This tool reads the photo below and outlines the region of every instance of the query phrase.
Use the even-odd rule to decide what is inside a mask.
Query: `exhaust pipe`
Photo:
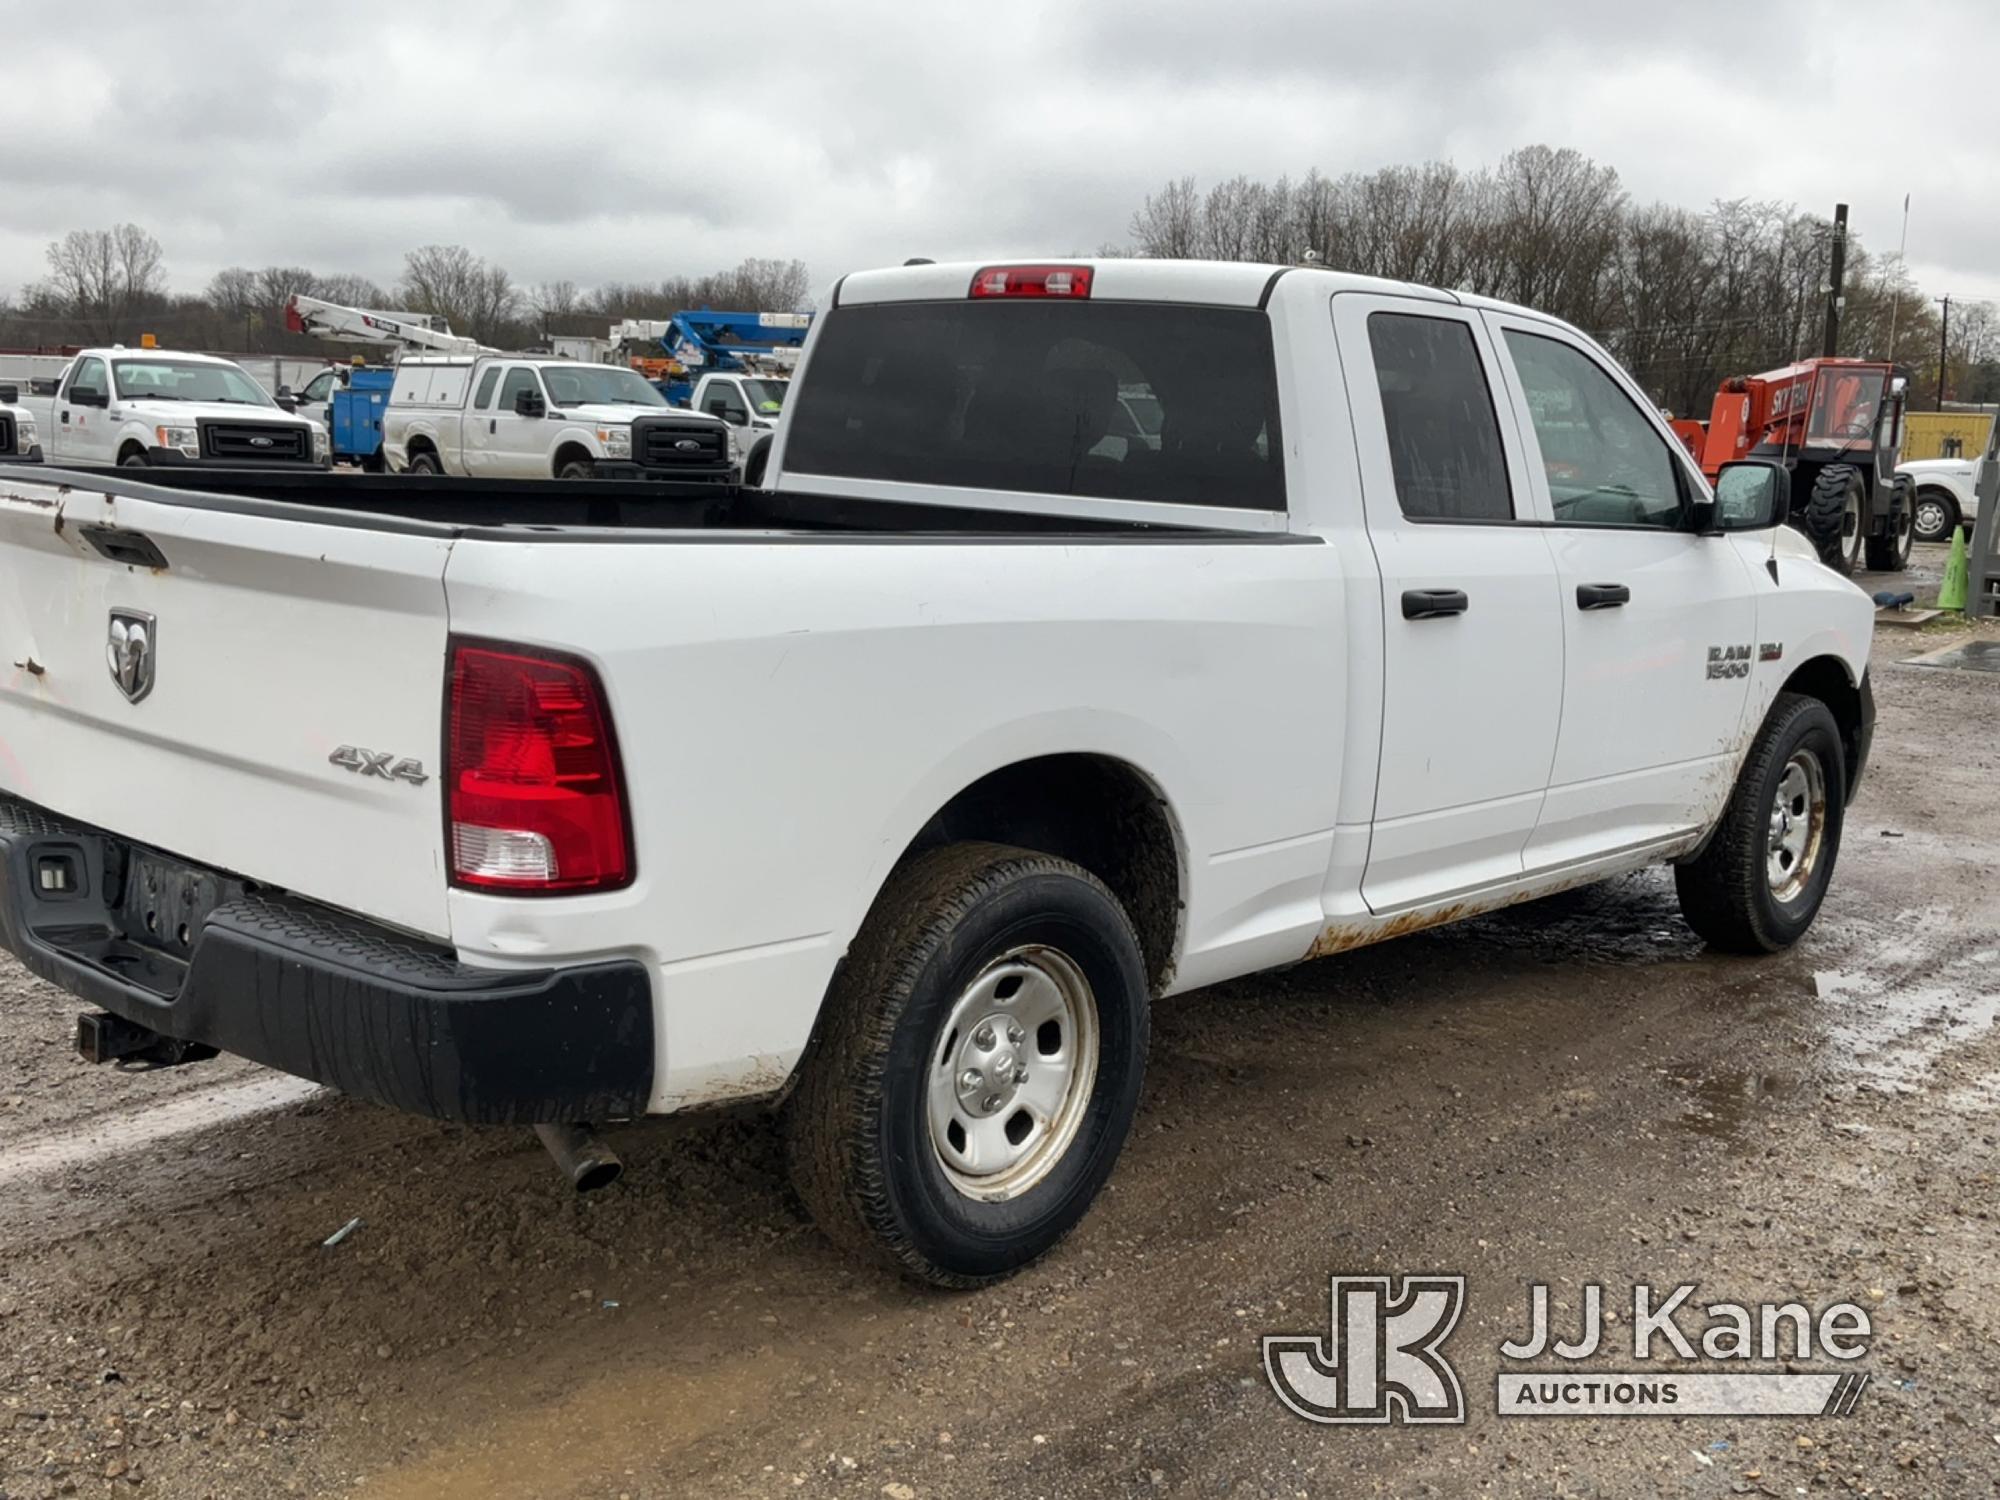
[[[622,1174],[622,1163],[613,1151],[599,1140],[588,1125],[569,1123],[541,1123],[534,1126],[535,1132],[557,1165],[578,1193],[594,1192],[611,1186]]]

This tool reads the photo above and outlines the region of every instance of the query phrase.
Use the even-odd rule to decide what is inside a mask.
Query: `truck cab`
[[[197,464],[326,466],[331,459],[328,432],[320,422],[285,411],[248,373],[230,360],[195,353],[116,347],[83,350],[64,368],[53,397],[38,403],[44,456],[51,463],[132,466]]]
[[[721,419],[674,410],[656,390],[631,369],[527,355],[410,356],[398,364],[383,426],[383,455],[391,471],[499,479],[659,476],[727,478],[732,471],[733,445]]]
[[[693,410],[716,417],[731,428],[738,453],[746,453],[761,434],[775,430],[791,384],[788,377],[765,374],[711,372],[703,375],[693,390],[689,405]]]

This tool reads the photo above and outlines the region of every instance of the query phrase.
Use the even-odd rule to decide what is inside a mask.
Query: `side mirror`
[[[289,398],[295,398],[295,393],[289,384],[282,383],[276,388],[275,397],[281,402]]]
[[[71,405],[78,406],[103,408],[108,407],[109,402],[107,393],[90,388],[77,388],[70,391],[67,399]]]
[[[543,416],[545,409],[545,402],[540,392],[530,388],[517,391],[513,408],[516,414],[524,417],[537,418]]]
[[[15,404],[19,399],[19,389],[17,384],[0,384],[0,404]]]
[[[1789,515],[1792,473],[1781,464],[1764,460],[1742,460],[1722,465],[1715,485],[1714,526],[1722,532],[1760,530],[1783,524]]]
[[[277,406],[288,413],[295,413],[298,406],[298,400],[288,387],[281,387],[274,398]]]

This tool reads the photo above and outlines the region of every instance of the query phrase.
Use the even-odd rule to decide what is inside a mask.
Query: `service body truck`
[[[623,477],[728,480],[736,460],[728,429],[719,419],[674,409],[651,385],[630,369],[534,356],[453,354],[405,356],[399,360],[383,426],[382,452],[391,471],[492,479]]]
[[[52,463],[125,466],[172,465],[326,467],[331,458],[325,426],[286,410],[238,364],[215,356],[147,348],[110,347],[83,350],[62,370],[53,397],[24,396],[18,404],[36,414],[45,461]]]
[[[614,483],[591,512],[511,486],[394,494],[398,480],[180,476],[169,486],[0,469],[0,939],[38,973],[86,998],[96,1056],[220,1048],[396,1106],[454,1119],[563,1127],[761,1097],[779,1104],[800,1191],[828,1232],[936,1284],[985,1283],[1044,1253],[1084,1216],[1134,1121],[1156,999],[1666,863],[1688,921],[1718,948],[1761,954],[1795,943],[1820,909],[1871,740],[1871,603],[1786,526],[1783,468],[1732,463],[1710,488],[1639,387],[1586,335],[1523,307],[1313,268],[1118,260],[1025,266],[923,265],[847,276],[814,326],[762,488],[677,507]],[[1112,432],[1132,400],[1157,411],[1156,445]]]

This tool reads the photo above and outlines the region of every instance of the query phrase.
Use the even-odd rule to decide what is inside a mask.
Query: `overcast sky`
[[[1070,4],[757,0],[738,5],[544,3],[128,6],[101,0],[88,14],[51,4],[8,7],[0,76],[0,294],[43,275],[43,246],[66,230],[134,220],[161,240],[174,287],[195,290],[220,266],[288,263],[394,281],[409,246],[460,242],[508,267],[518,282],[636,280],[718,269],[748,255],[803,258],[820,288],[846,270],[905,259],[1068,252],[1123,238],[1132,209],[1167,178],[1347,171],[1440,157],[1474,168],[1532,142],[1574,146],[1616,168],[1633,197],[1703,207],[1720,196],[1778,199],[1826,214],[1841,199],[1870,249],[1895,252],[1904,194],[1912,194],[1908,261],[1927,294],[2000,299],[2000,130],[1973,108],[1993,95],[1983,60],[2000,57],[2000,5],[1991,0],[1675,0],[1675,4],[1298,0],[1070,0]]]

